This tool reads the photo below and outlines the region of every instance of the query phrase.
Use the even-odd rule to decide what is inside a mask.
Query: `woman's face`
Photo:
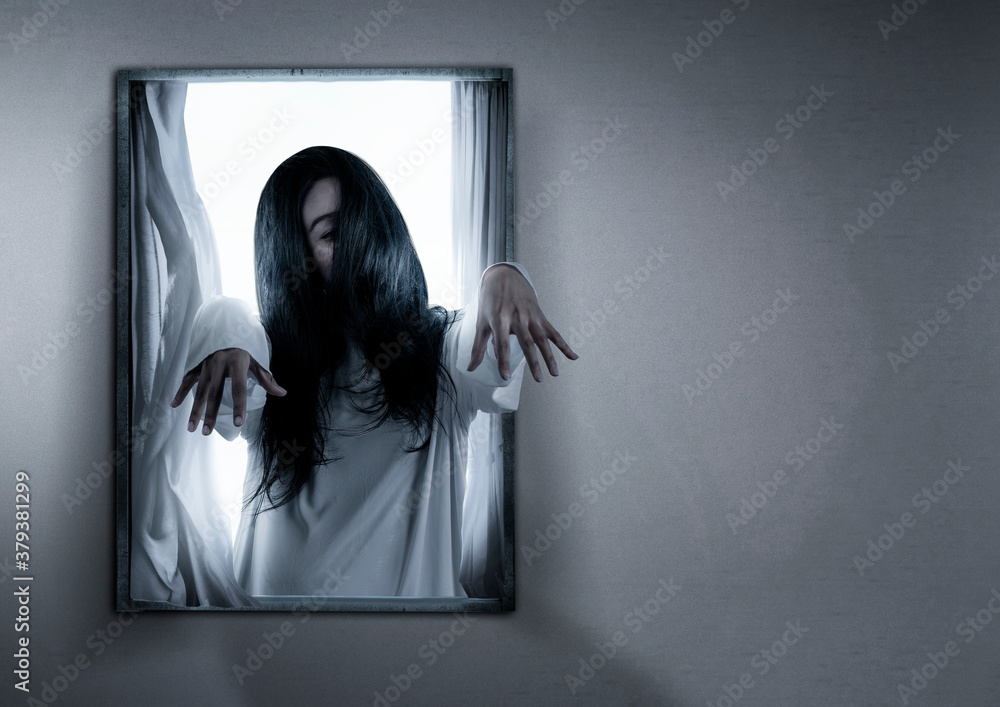
[[[307,238],[310,252],[326,282],[330,281],[332,266],[339,234],[341,192],[339,180],[335,177],[328,177],[315,182],[305,196],[302,208],[302,222]]]

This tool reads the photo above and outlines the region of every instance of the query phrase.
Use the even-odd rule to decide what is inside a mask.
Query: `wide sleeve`
[[[461,318],[450,331],[449,370],[455,383],[459,408],[469,422],[478,410],[490,413],[510,412],[517,409],[525,364],[525,358],[516,335],[510,335],[510,379],[504,380],[500,374],[491,336],[482,362],[473,372],[467,370],[471,357],[478,315],[479,296],[485,274],[492,268],[505,264],[513,266],[523,275],[537,295],[537,291],[523,266],[513,262],[493,264],[484,271],[474,297],[460,312]]]
[[[271,352],[271,343],[259,319],[245,302],[236,298],[217,295],[204,302],[195,314],[185,368],[186,373],[198,366],[207,356],[222,349],[239,348],[247,351],[253,359],[269,371]],[[247,373],[247,418],[239,428],[232,421],[234,405],[232,395],[232,382],[230,378],[226,378],[221,402],[214,429],[231,442],[247,428],[251,412],[262,408],[266,402],[267,392],[258,382],[252,373]],[[195,387],[187,394],[193,398]]]

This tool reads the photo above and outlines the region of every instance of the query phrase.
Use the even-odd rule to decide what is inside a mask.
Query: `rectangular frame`
[[[125,274],[129,287],[118,289],[116,305],[116,446],[118,463],[116,467],[116,611],[299,611],[305,609],[312,611],[493,612],[514,610],[514,525],[513,502],[515,491],[514,456],[514,412],[502,413],[504,554],[502,594],[498,598],[313,597],[276,597],[273,601],[258,597],[263,607],[190,607],[161,602],[132,599],[130,595],[131,521],[131,449],[128,441],[132,423],[130,404],[132,396],[131,344],[132,338],[131,304],[132,292],[131,247],[130,99],[132,82],[149,80],[210,81],[288,81],[400,79],[470,81],[499,81],[505,86],[508,104],[507,121],[506,219],[504,251],[507,261],[514,260],[513,103],[512,68],[477,69],[473,68],[359,68],[355,69],[208,69],[119,70],[117,78],[117,159],[116,163],[117,273]]]

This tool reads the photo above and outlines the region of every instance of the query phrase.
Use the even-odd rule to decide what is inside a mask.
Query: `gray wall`
[[[139,4],[67,0],[26,43],[0,42],[3,189],[2,374],[4,557],[12,560],[13,471],[30,471],[32,490],[32,694],[82,654],[86,666],[57,696],[56,704],[369,704],[413,663],[421,670],[397,704],[727,704],[725,685],[741,705],[903,704],[898,684],[910,686],[909,704],[988,704],[1000,699],[995,660],[1000,641],[991,590],[1000,588],[996,499],[999,278],[969,283],[1000,250],[996,207],[998,11],[994,4],[927,2],[885,39],[878,23],[893,14],[890,2],[782,3],[585,1],[558,24],[544,17],[557,3],[402,2],[403,11],[350,61],[339,48],[388,3],[243,2],[220,18],[210,0]],[[544,312],[577,346],[581,358],[541,384],[526,381],[517,422],[517,541],[529,544],[576,501],[584,511],[539,557],[517,559],[517,611],[478,617],[431,666],[425,644],[450,632],[455,618],[442,615],[278,614],[142,614],[124,628],[113,611],[113,486],[106,482],[69,514],[61,497],[114,450],[114,316],[100,298],[114,268],[114,148],[100,122],[111,115],[117,68],[512,65],[514,78],[517,209],[523,215],[546,183],[568,169],[575,181],[517,230],[516,254],[538,283]],[[25,699],[12,688],[14,588],[6,563],[0,577],[5,702]],[[241,686],[232,669],[285,620],[295,632]],[[681,72],[673,55],[728,6],[734,20]],[[24,380],[17,370],[71,321],[81,327],[44,371]],[[850,239],[843,230],[897,180],[900,193],[867,232]],[[618,632],[622,646],[571,695],[565,679]],[[751,150],[768,160],[725,199],[717,186]],[[0,32],[18,33],[39,5],[7,1],[0,7]],[[608,118],[625,125],[603,152],[581,162],[579,147],[599,137]],[[828,96],[798,129],[777,121],[806,102],[814,86]],[[99,145],[66,175],[52,167],[90,133]],[[889,358],[941,310],[943,323],[894,366]],[[946,649],[948,663],[922,682],[913,675]],[[917,181],[908,160],[926,150],[933,162]],[[670,254],[655,271],[642,270],[652,247]],[[603,473],[608,484],[596,498],[580,488]],[[792,296],[785,312],[770,311],[778,289]],[[611,473],[616,451],[636,458]],[[645,603],[646,622],[628,614]],[[938,128],[961,136],[937,140]]]

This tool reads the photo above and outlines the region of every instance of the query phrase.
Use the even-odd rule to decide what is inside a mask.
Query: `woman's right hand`
[[[214,428],[222,399],[225,381],[227,377],[232,379],[233,419],[235,426],[241,426],[245,418],[247,391],[247,372],[251,372],[266,391],[274,395],[283,396],[288,392],[277,384],[272,375],[245,350],[237,348],[220,349],[205,358],[200,364],[185,375],[170,407],[178,407],[192,387],[198,384],[187,430],[191,433],[195,430],[207,402],[202,431],[203,435],[209,435]]]

